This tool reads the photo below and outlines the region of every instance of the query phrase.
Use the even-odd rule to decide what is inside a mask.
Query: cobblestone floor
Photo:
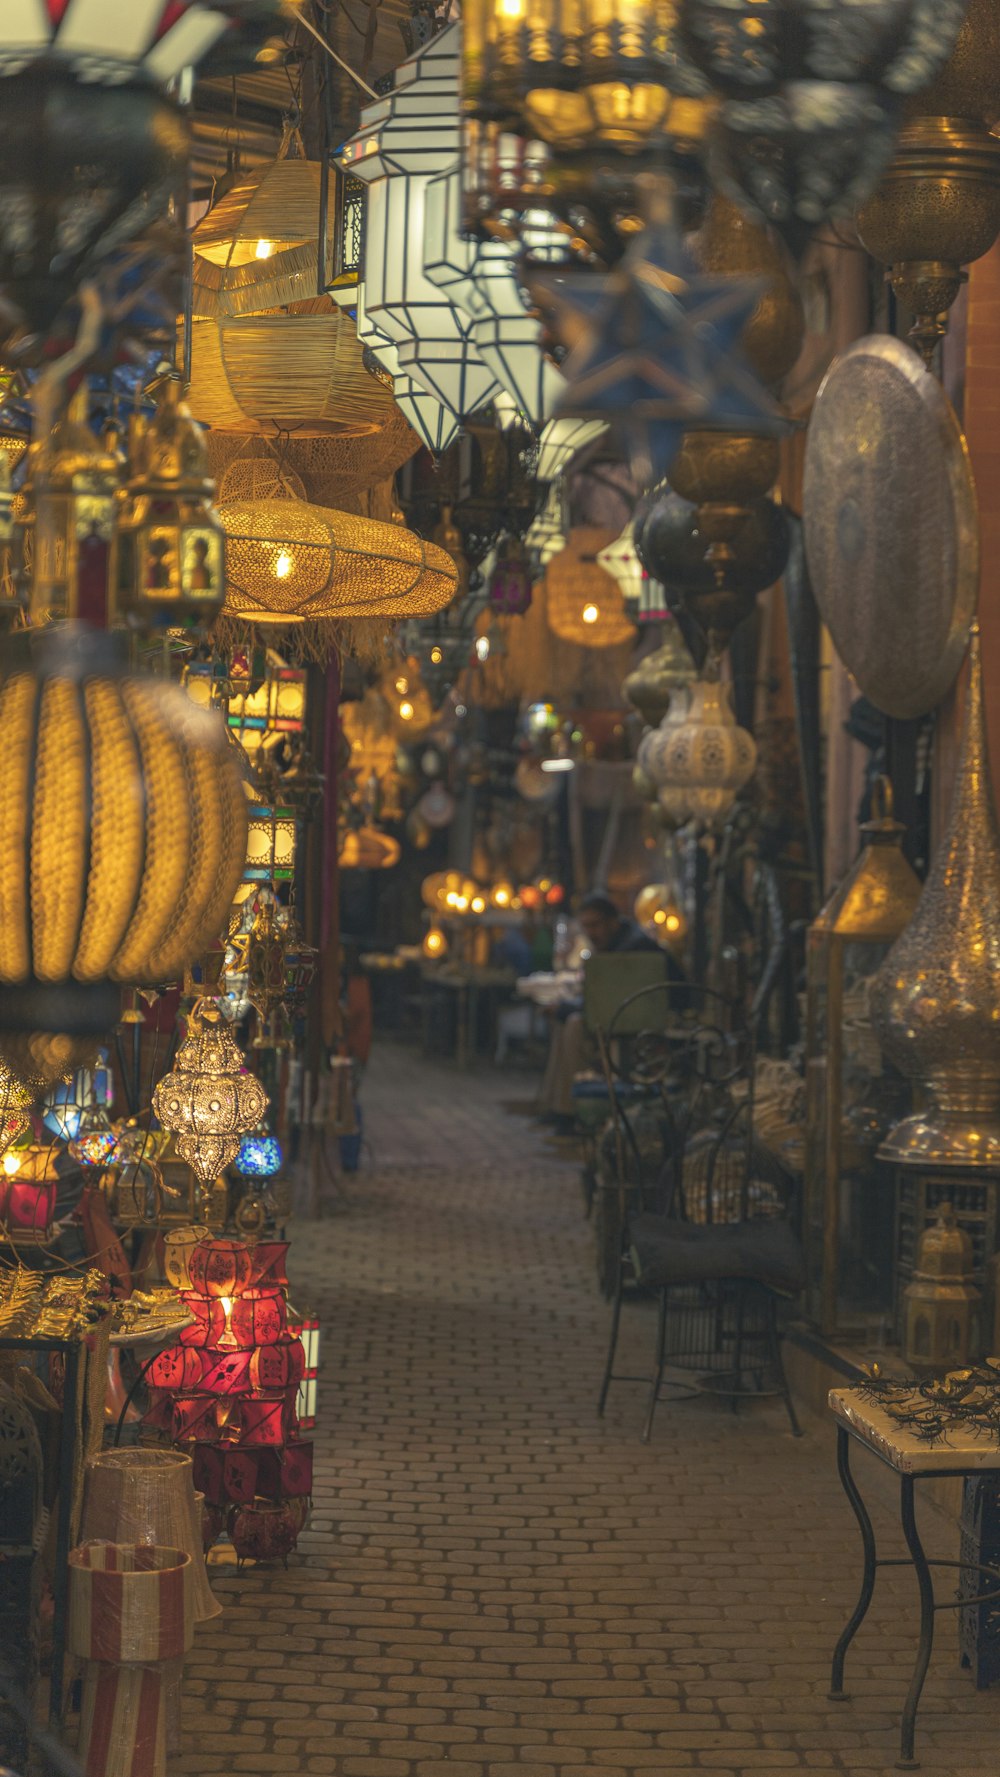
[[[505,1099],[527,1097],[525,1075],[465,1076],[430,1067],[411,1051],[378,1053],[364,1091],[371,1160],[321,1222],[294,1225],[293,1277],[325,1319],[315,1514],[288,1568],[216,1569],[225,1615],[199,1631],[186,1685],[186,1752],[170,1766],[177,1777],[315,1773],[348,1777],[648,1777],[655,1773],[889,1772],[894,1766],[896,1717],[910,1672],[913,1578],[889,1572],[854,1652],[850,1703],[827,1703],[828,1653],[855,1597],[857,1535],[836,1481],[829,1432],[814,1422],[796,1443],[779,1408],[761,1403],[737,1419],[710,1399],[661,1410],[650,1447],[639,1444],[640,1391],[620,1386],[602,1425],[593,1413],[608,1316],[597,1297],[575,1171]],[[957,1664],[952,1615],[941,1616],[917,1747],[926,1770],[959,1777],[1000,1767],[1000,1694],[977,1694]],[[954,1556],[954,1531],[925,1511],[927,1542]],[[643,1365],[651,1327],[638,1309],[627,1322]]]

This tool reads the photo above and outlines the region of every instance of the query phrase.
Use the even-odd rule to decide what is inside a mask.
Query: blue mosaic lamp
[[[265,1131],[248,1134],[242,1141],[234,1164],[236,1171],[245,1177],[257,1179],[268,1179],[277,1174],[283,1163],[282,1147],[276,1137]]]

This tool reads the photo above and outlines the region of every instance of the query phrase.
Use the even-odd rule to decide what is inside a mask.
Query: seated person
[[[575,1077],[591,1063],[590,1045],[582,1014],[582,1000],[566,1001],[557,1009],[551,1029],[548,1061],[536,1108],[540,1116],[566,1124],[573,1119],[572,1088]],[[592,890],[580,903],[577,918],[593,954],[651,952],[667,955],[668,979],[684,985],[686,977],[674,958],[641,930],[631,918],[624,916],[606,893]]]

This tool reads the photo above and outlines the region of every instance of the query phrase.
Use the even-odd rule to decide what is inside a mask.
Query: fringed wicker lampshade
[[[549,626],[560,639],[589,647],[609,648],[632,639],[635,630],[625,614],[623,598],[618,585],[598,563],[597,554],[615,540],[615,532],[603,527],[579,526],[570,531],[566,547],[551,559],[546,569],[547,611]]]
[[[296,499],[237,500],[220,505],[219,511],[227,536],[228,587],[225,614],[248,621],[281,624],[344,620],[366,615],[394,619],[429,615],[445,607],[456,592],[457,569],[446,551],[398,525],[377,522]]]
[[[287,130],[276,160],[241,177],[210,210],[193,231],[194,267],[194,314],[215,316],[259,313],[315,293],[322,170],[320,163],[305,158],[298,132]],[[332,238],[327,241],[328,273],[332,280]]]
[[[273,431],[275,427],[293,430],[298,437],[318,434],[360,437],[379,432],[394,411],[392,393],[366,371],[352,321],[324,298],[321,312],[263,314],[195,320],[192,325],[192,365],[188,404],[195,418],[213,427],[242,432]]]

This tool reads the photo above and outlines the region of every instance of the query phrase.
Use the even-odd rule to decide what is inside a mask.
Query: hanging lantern
[[[237,1155],[242,1137],[258,1123],[269,1105],[267,1095],[257,1079],[243,1070],[243,1059],[236,1044],[223,1023],[217,1007],[200,1000],[191,1013],[188,1034],[178,1051],[173,1070],[160,1081],[153,1094],[153,1110],[163,1127],[174,1132],[177,1153],[190,1164],[203,1184],[215,1180]],[[191,1259],[192,1276],[197,1253]]]
[[[123,460],[111,444],[98,440],[87,424],[89,389],[85,380],[46,440],[32,443],[19,518],[23,575],[29,588],[34,621],[82,617],[102,626],[108,618],[108,556],[116,494],[122,478]]]
[[[359,438],[381,433],[393,417],[393,395],[365,367],[362,348],[350,317],[333,307],[319,311],[194,318],[191,331],[191,385],[186,399],[195,418],[207,425],[243,434],[276,428],[291,430],[301,438]]]
[[[559,484],[553,484],[549,490],[544,506],[532,521],[525,536],[525,546],[539,567],[545,568],[549,561],[565,547],[566,539],[562,508],[562,496]]]
[[[278,19],[278,0],[232,0],[208,7],[185,0],[136,0],[125,18],[118,7],[71,0],[66,4],[6,8],[0,27],[0,289],[30,331],[45,331],[85,277],[100,266],[112,248],[132,239],[165,211],[187,159],[189,140],[182,114],[161,90],[191,67],[219,73],[251,61],[256,45]]]
[[[317,219],[320,213],[323,166],[306,158],[300,129],[288,123],[276,159],[237,177],[196,226],[191,236],[195,262],[195,314],[244,314],[268,310],[315,296],[317,275]],[[331,226],[326,245],[327,281],[333,276],[332,242],[334,214],[331,208]]]
[[[540,435],[536,477],[540,483],[553,482],[566,472],[577,455],[588,445],[594,442],[608,430],[605,420],[573,416],[549,419]]]
[[[146,986],[174,981],[222,930],[246,853],[246,804],[237,761],[218,715],[197,709],[179,687],[163,680],[132,677],[125,671],[123,643],[116,636],[54,626],[9,639],[0,680],[0,722],[5,738],[5,766],[0,783],[0,823],[8,841],[0,882],[0,1044],[15,1066],[56,1079],[73,1064],[74,1044],[115,1024],[120,1010],[120,984]]]
[[[832,8],[822,0],[680,0],[675,37],[678,81],[690,91],[699,73],[719,102],[710,137],[714,181],[740,204],[779,229],[794,248],[801,247],[817,225],[833,216],[849,214],[874,186],[891,152],[902,97],[923,90],[946,61],[962,23],[964,0],[940,0],[932,8],[917,0],[883,0],[883,4]]]
[[[287,665],[280,656],[268,648],[262,681],[257,684],[251,674],[250,660],[246,654],[234,655],[228,681],[227,719],[228,727],[249,755],[280,743],[284,736],[302,734],[305,724],[307,673]]]
[[[148,424],[139,416],[134,424],[129,479],[117,497],[111,556],[112,613],[138,628],[157,628],[207,624],[221,608],[225,594],[225,536],[212,502],[214,492],[204,440],[181,396],[181,378],[170,372],[158,384],[154,416]]]
[[[596,558],[600,567],[614,578],[618,585],[625,605],[633,611],[637,610],[644,581],[647,577],[635,547],[634,538],[634,520],[630,519],[619,537],[599,551]]]
[[[280,1171],[284,1158],[281,1145],[275,1136],[264,1129],[245,1136],[240,1145],[234,1164],[235,1170],[244,1177],[255,1179],[270,1179]]]
[[[666,880],[647,885],[637,893],[633,910],[636,922],[646,934],[672,949],[682,947],[687,931],[687,921],[673,882]]]
[[[490,399],[498,384],[471,342],[470,325],[424,272],[428,186],[433,178],[453,168],[460,154],[458,87],[460,25],[449,24],[395,70],[391,93],[363,111],[359,129],[341,152],[341,165],[367,185],[363,276],[364,299],[358,310],[358,338],[379,352],[379,336],[388,339],[395,353],[391,373],[411,378],[453,415],[461,417]],[[470,244],[465,251],[470,262],[476,249]]]
[[[297,825],[294,810],[252,801],[248,806],[248,825],[246,858],[243,874],[243,882],[273,884],[290,881],[294,878],[297,839]]]
[[[93,1103],[83,1108],[75,1134],[68,1144],[70,1154],[84,1166],[104,1166],[115,1151],[117,1144],[117,1137],[111,1125],[104,1104]]]
[[[1000,230],[1000,143],[992,132],[1000,116],[1000,25],[992,0],[969,0],[954,51],[933,84],[909,103],[891,161],[879,183],[857,213],[856,224],[863,246],[887,267],[892,288],[902,308],[915,317],[908,336],[930,369],[935,350],[946,330],[948,312],[967,276],[963,268],[989,251]]]
[[[665,784],[682,790],[690,815],[706,827],[718,826],[729,812],[739,791],[752,776],[758,754],[753,737],[736,723],[731,700],[731,687],[718,679],[718,662],[710,662],[706,677],[692,684],[687,713],[671,734],[663,753],[662,768]]]
[[[296,499],[223,502],[218,512],[226,532],[228,582],[226,613],[257,623],[327,622],[362,616],[400,617],[429,615],[445,606],[455,594],[457,576],[454,562],[434,543],[427,543],[400,525],[369,520]]]
[[[659,647],[645,657],[623,682],[622,693],[638,710],[649,729],[656,729],[668,712],[678,691],[690,685],[696,675],[694,664],[678,625],[666,612],[663,618],[666,634]]]
[[[546,611],[549,626],[560,639],[584,646],[602,648],[616,646],[633,639],[634,629],[625,614],[621,593],[614,580],[598,563],[598,553],[614,538],[614,533],[595,526],[579,526],[570,531],[565,548],[549,562],[545,575]]]
[[[531,579],[526,560],[524,544],[516,537],[506,537],[498,544],[496,561],[489,580],[487,595],[490,608],[499,615],[514,616],[524,614],[530,607],[532,595]]]

